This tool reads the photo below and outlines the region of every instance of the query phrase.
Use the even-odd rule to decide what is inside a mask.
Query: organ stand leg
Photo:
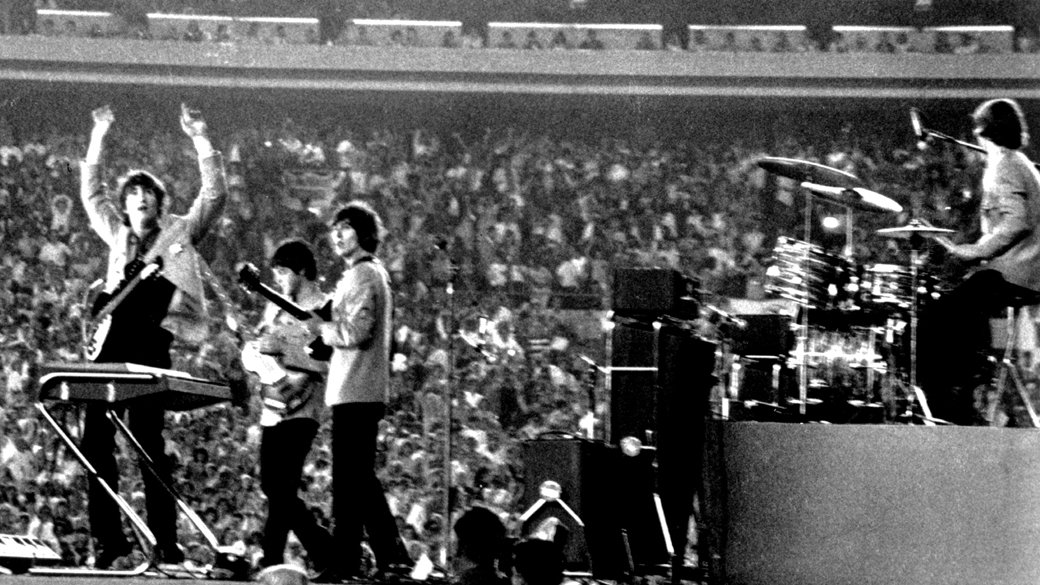
[[[133,447],[147,467],[173,499],[178,507],[201,534],[215,554],[216,561],[215,565],[218,570],[226,570],[233,574],[228,577],[242,577],[245,575],[233,575],[238,572],[232,566],[238,560],[237,556],[224,550],[215,536],[193,509],[187,504],[176,489],[168,483],[157,473],[154,462],[119,416],[110,410],[107,414],[109,419]]]
[[[38,567],[30,569],[29,573],[44,575],[132,577],[142,575],[153,563],[154,551],[157,543],[153,533],[128,503],[98,475],[97,471],[64,429],[54,418],[42,402],[36,402],[35,407],[77,458],[89,475],[95,479],[115,502],[130,521],[138,541],[149,560],[131,569],[123,570],[98,570],[83,568]]]

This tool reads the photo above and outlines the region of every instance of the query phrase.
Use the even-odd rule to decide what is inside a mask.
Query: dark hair
[[[978,135],[986,138],[999,146],[1011,149],[1020,149],[1028,143],[1029,135],[1024,115],[1018,103],[1010,99],[995,99],[983,103],[973,112],[972,117]]]
[[[528,585],[559,585],[563,579],[563,556],[558,545],[549,541],[533,538],[520,541],[513,548],[513,566]]]
[[[307,280],[314,280],[316,276],[316,263],[314,255],[309,245],[301,239],[293,238],[282,242],[275,251],[270,261],[271,267],[284,267],[298,274],[302,274]]]
[[[458,538],[459,552],[478,564],[492,563],[501,551],[502,544],[505,537],[505,528],[500,518],[489,509],[481,507],[473,507],[464,513],[455,524],[454,530]]]
[[[358,245],[367,252],[375,253],[380,243],[383,229],[382,222],[377,212],[368,204],[362,201],[355,200],[348,203],[336,213],[329,225],[333,226],[345,221],[353,228],[357,235]]]
[[[120,207],[124,209],[128,190],[132,187],[139,186],[146,190],[150,191],[155,195],[157,202],[158,216],[162,214],[164,200],[167,193],[166,189],[163,183],[153,174],[143,170],[131,170],[119,180],[117,190],[119,197]]]

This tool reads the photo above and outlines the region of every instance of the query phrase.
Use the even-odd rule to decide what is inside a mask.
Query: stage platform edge
[[[713,565],[712,583],[739,585],[975,585],[1034,585],[1040,582],[1040,431],[1025,429],[891,425],[830,425],[711,421],[706,436],[704,517]]]

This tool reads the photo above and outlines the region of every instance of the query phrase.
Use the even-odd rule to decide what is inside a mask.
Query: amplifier
[[[630,316],[647,315],[668,315],[681,318],[696,318],[698,299],[697,283],[673,269],[643,268],[619,268],[614,271],[612,305],[611,309],[617,314]]]
[[[60,555],[49,547],[42,541],[37,538],[26,536],[6,534],[0,534],[0,565],[14,573],[23,573],[33,566],[54,565],[61,561]]]

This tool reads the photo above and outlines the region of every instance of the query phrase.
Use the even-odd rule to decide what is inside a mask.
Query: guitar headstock
[[[258,290],[260,283],[260,272],[257,267],[250,263],[247,262],[240,265],[238,274],[239,278],[239,282],[249,290]]]

